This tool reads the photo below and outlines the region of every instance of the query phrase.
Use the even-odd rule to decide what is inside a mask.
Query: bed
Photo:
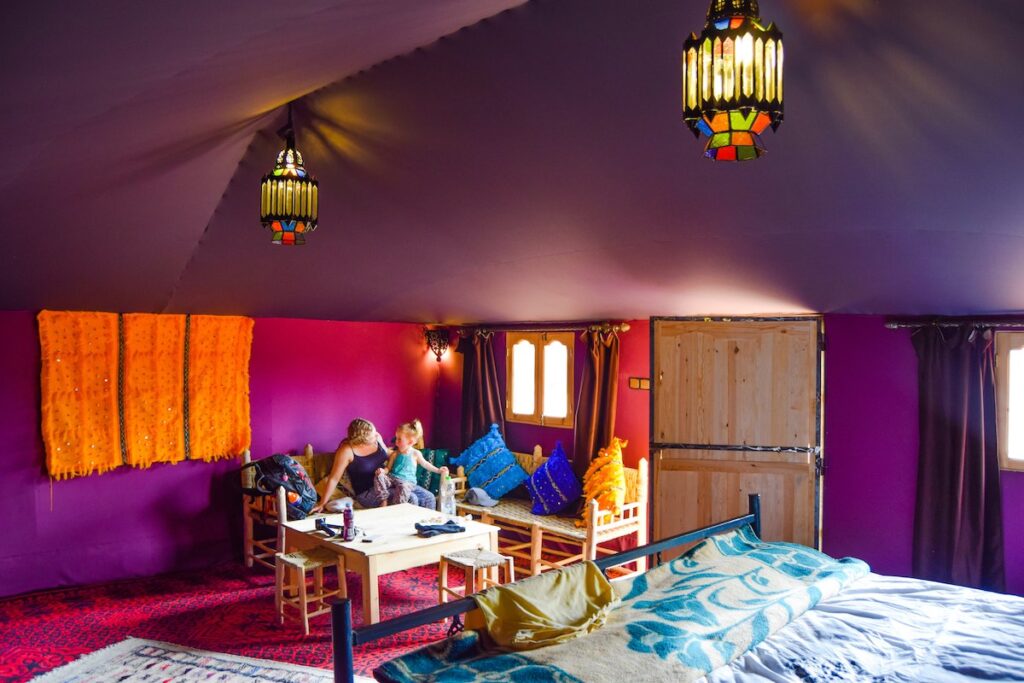
[[[641,556],[654,557],[656,567],[642,576],[614,584],[622,599],[603,627],[575,640],[524,652],[494,651],[477,632],[454,633],[449,639],[393,660],[376,671],[377,680],[400,681],[425,680],[622,681],[624,672],[630,681],[697,680],[719,683],[779,681],[940,681],[983,680],[1024,681],[1024,599],[918,580],[879,576],[857,560],[833,560],[800,545],[763,543],[758,540],[760,520],[758,497],[751,495],[750,514],[595,561],[601,572]],[[474,610],[476,601],[465,599],[353,631],[348,603],[334,605],[335,678],[339,681],[352,681],[352,645]],[[662,564],[661,553],[708,538],[679,559]],[[785,569],[778,578],[771,567]]]

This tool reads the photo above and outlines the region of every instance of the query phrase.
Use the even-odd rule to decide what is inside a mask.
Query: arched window
[[[573,354],[575,341],[573,332],[509,332],[507,338],[506,367],[507,371],[506,418],[511,421],[559,427],[572,427],[574,413],[573,374],[574,367]]]

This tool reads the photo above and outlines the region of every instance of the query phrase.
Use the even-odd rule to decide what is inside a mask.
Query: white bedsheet
[[[974,680],[997,681],[1024,681],[1024,599],[920,580],[869,574],[792,622],[743,657],[711,673],[703,681],[710,683],[737,683],[847,681],[945,682]]]

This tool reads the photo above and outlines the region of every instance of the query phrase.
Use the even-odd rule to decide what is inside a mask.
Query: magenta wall
[[[0,595],[206,566],[238,555],[240,543],[236,462],[161,464],[145,470],[124,468],[104,474],[51,483],[46,475],[39,426],[39,355],[34,313],[0,311],[0,335],[6,342],[0,361],[0,434],[4,435],[3,475],[0,479],[0,517],[6,522],[0,551]],[[357,415],[369,418],[387,435],[399,421],[419,416],[430,430],[437,378],[434,360],[428,358],[418,325],[350,323],[271,319],[256,320],[251,367],[251,396],[254,454],[300,448],[308,440],[321,449],[334,449],[349,419]]]
[[[824,482],[823,551],[836,556],[853,556],[866,560],[876,572],[910,576],[917,458],[917,390],[916,359],[907,330],[887,330],[882,317],[837,315],[826,317],[825,392],[824,438],[826,463]]]
[[[912,547],[918,440],[917,387],[917,363],[908,330],[886,330],[883,316],[830,315],[826,316],[825,449],[827,464],[824,486],[823,549],[831,555],[860,557],[868,562],[876,572],[910,576]],[[1008,592],[1024,595],[1024,498],[1024,472],[1002,472],[1006,572]]]
[[[301,447],[306,442],[312,443],[317,451],[335,450],[351,418],[362,417],[371,420],[389,441],[397,424],[417,417],[423,421],[428,446],[433,445],[434,395],[437,388],[437,363],[426,347],[421,326],[412,324],[335,322],[289,319],[256,319],[251,366],[251,420],[253,427],[252,451],[258,455]]]

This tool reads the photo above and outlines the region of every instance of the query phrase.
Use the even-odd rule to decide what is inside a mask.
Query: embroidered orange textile
[[[207,461],[235,456],[250,445],[249,369],[253,321],[243,317],[92,313],[43,311],[38,315],[42,361],[42,428],[49,473],[58,479],[106,471],[123,464],[144,468],[156,462],[177,462],[189,458]]]
[[[253,323],[250,318],[196,315],[191,316],[188,353],[190,458],[210,461],[219,458],[236,456],[249,446],[251,440],[249,402],[249,368]]]
[[[125,314],[123,318],[124,344],[124,394],[123,398],[126,448],[128,464],[146,468],[155,462],[179,462],[185,458],[183,421],[184,409],[184,345],[185,315]]]
[[[118,315],[105,313],[78,313],[42,311],[38,316],[41,351],[41,417],[47,467],[51,476],[60,479],[110,470],[123,464],[120,442],[117,402],[118,355]]]

